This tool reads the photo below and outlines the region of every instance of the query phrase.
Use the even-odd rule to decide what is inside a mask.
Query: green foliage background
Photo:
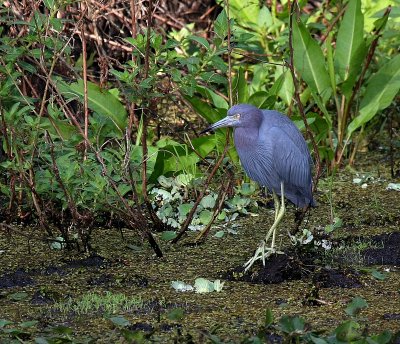
[[[190,202],[199,192],[212,162],[205,158],[221,154],[226,143],[224,131],[212,137],[155,135],[152,128],[167,123],[172,127],[177,124],[160,115],[161,100],[177,104],[177,111],[187,113],[193,110],[197,117],[189,116],[200,127],[206,122],[214,122],[224,116],[231,103],[247,103],[288,113],[303,131],[305,126],[296,103],[296,91],[305,109],[305,115],[323,162],[330,168],[340,166],[345,158],[356,152],[360,143],[368,133],[377,130],[385,120],[388,112],[395,108],[400,86],[399,23],[398,1],[351,0],[347,2],[323,2],[308,15],[307,2],[300,2],[293,12],[291,29],[289,24],[291,12],[287,2],[276,2],[270,7],[255,0],[222,0],[211,30],[198,30],[192,23],[179,30],[169,28],[161,30],[157,25],[138,26],[135,33],[121,37],[126,53],[119,54],[105,67],[101,65],[101,56],[92,43],[83,50],[83,36],[72,32],[82,32],[82,25],[71,16],[59,16],[80,4],[75,2],[46,0],[30,14],[19,19],[12,5],[1,4],[0,53],[0,103],[2,156],[0,165],[2,206],[10,220],[31,216],[38,219],[49,235],[54,235],[51,224],[61,222],[62,233],[66,237],[71,223],[79,228],[90,226],[100,218],[113,218],[114,212],[126,219],[137,213],[133,226],[141,229],[153,215],[151,210],[143,210],[146,203],[155,205],[151,190],[160,190],[159,177],[184,177],[181,202]],[[224,166],[230,162],[238,168],[239,162],[234,148],[230,148]],[[292,51],[289,42],[290,28],[293,34]],[[293,80],[290,67],[295,71],[297,80]],[[103,71],[101,77],[96,76],[99,69]]]

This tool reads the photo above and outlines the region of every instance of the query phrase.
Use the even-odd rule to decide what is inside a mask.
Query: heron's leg
[[[273,224],[268,231],[264,241],[262,242],[267,243],[270,237],[273,233],[274,229],[274,225],[277,220],[280,210],[281,206],[277,195],[273,190],[274,205],[275,211],[274,218],[274,222]]]
[[[285,184],[281,183],[281,204],[277,195],[273,192],[274,199],[275,203],[275,218],[274,222],[268,231],[266,237],[259,246],[256,251],[253,257],[247,261],[244,265],[245,269],[245,273],[258,259],[262,259],[264,266],[265,264],[265,259],[269,257],[272,254],[276,252],[274,247],[276,238],[276,229],[283,217],[285,212],[284,193],[284,185]],[[271,236],[272,235],[271,247],[266,247]]]
[[[276,193],[273,191],[274,206],[275,214],[275,222],[277,218],[277,217],[280,207],[279,199]]]
[[[271,245],[271,249],[273,249],[275,245],[276,235],[276,230],[278,225],[282,219],[284,215],[285,211],[284,192],[284,184],[285,183],[281,182],[281,202],[279,210],[275,219],[275,221],[272,227],[276,226],[275,227],[273,231],[272,241]]]

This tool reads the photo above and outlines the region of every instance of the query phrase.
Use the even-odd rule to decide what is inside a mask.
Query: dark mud
[[[320,250],[313,250],[314,253],[298,251],[295,256],[293,251],[285,254],[277,254],[270,257],[266,261],[264,267],[261,261],[257,261],[249,271],[245,274],[243,266],[239,266],[223,275],[225,279],[233,281],[240,281],[258,284],[272,284],[304,279],[307,280],[311,277],[314,284],[324,288],[338,287],[343,288],[357,288],[362,286],[359,280],[360,274],[355,270],[348,267],[332,268],[321,266],[321,263],[324,259],[324,252],[321,248]],[[400,232],[378,235],[370,238],[365,238],[361,240],[379,248],[370,248],[360,251],[366,265],[379,265],[400,266]],[[360,245],[360,238],[347,237],[345,240],[340,240],[333,246],[338,246],[344,243],[353,243],[356,239]],[[342,259],[338,257],[339,263]]]

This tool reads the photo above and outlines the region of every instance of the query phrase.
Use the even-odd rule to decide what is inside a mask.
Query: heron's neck
[[[240,128],[240,127],[235,129],[234,136],[235,145],[237,149],[244,148],[250,146],[254,146],[255,143],[258,139],[258,128]]]

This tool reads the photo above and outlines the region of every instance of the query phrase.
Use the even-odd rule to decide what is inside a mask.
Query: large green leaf
[[[369,78],[364,96],[360,106],[359,115],[352,120],[347,129],[348,138],[353,132],[373,118],[379,110],[384,109],[389,106],[396,95],[399,91],[400,87],[400,55],[398,55],[382,66],[379,71]]]
[[[321,49],[316,41],[311,36],[307,29],[301,21],[297,22],[295,19],[293,22],[293,51],[294,65],[297,71],[313,92],[321,97],[325,103],[331,94],[331,90],[329,76],[325,64],[325,60]]]
[[[58,119],[50,118],[43,117],[42,119],[41,117],[40,127],[43,129],[48,130],[51,134],[56,136],[63,140],[71,140],[73,135],[77,135],[79,138],[80,134],[76,128],[72,125],[67,122]]]
[[[229,0],[230,17],[235,18],[240,25],[247,27],[251,27],[251,24],[257,24],[260,10],[259,0]],[[221,5],[225,2],[224,1],[220,1]]]
[[[228,109],[229,106],[227,101],[224,98],[213,91],[210,88],[202,86],[196,86],[196,91],[200,93],[203,97],[209,99],[212,104],[217,108],[224,109]]]
[[[223,118],[226,114],[226,110],[220,109],[216,109],[207,103],[201,100],[198,97],[194,96],[192,97],[188,96],[183,97],[193,106],[194,110],[198,113],[210,123],[213,123]]]
[[[245,76],[245,72],[244,68],[240,67],[237,76],[234,78],[233,83],[233,89],[232,91],[235,96],[237,96],[237,102],[240,103],[247,103],[249,96],[249,89],[247,81]]]
[[[150,182],[155,182],[160,175],[168,175],[182,171],[187,171],[192,172],[196,169],[196,165],[200,160],[199,153],[202,157],[206,157],[215,147],[217,141],[211,140],[207,135],[202,137],[196,138],[191,141],[191,145],[196,151],[195,153],[192,148],[185,144],[181,144],[172,140],[165,141],[168,144],[164,146],[159,150],[153,171],[149,179]]]
[[[347,97],[350,96],[353,87],[360,70],[367,51],[363,35],[364,21],[364,17],[361,11],[361,0],[350,0],[345,14],[341,23],[336,42],[335,63],[336,71],[344,83],[342,84],[341,88],[343,92]]]
[[[276,82],[276,84],[280,85],[279,89],[278,90],[278,95],[285,103],[285,104],[289,106],[292,102],[293,101],[294,89],[293,79],[290,70],[285,70],[281,67],[277,67],[277,73],[281,73],[278,78]]]
[[[122,132],[124,131],[127,125],[127,112],[120,100],[109,91],[101,88],[94,83],[88,81],[88,106],[91,110],[112,120],[118,129]],[[82,78],[75,83],[68,84],[58,79],[57,85],[62,95],[68,99],[73,99],[78,98],[82,103],[84,98],[84,84]]]

